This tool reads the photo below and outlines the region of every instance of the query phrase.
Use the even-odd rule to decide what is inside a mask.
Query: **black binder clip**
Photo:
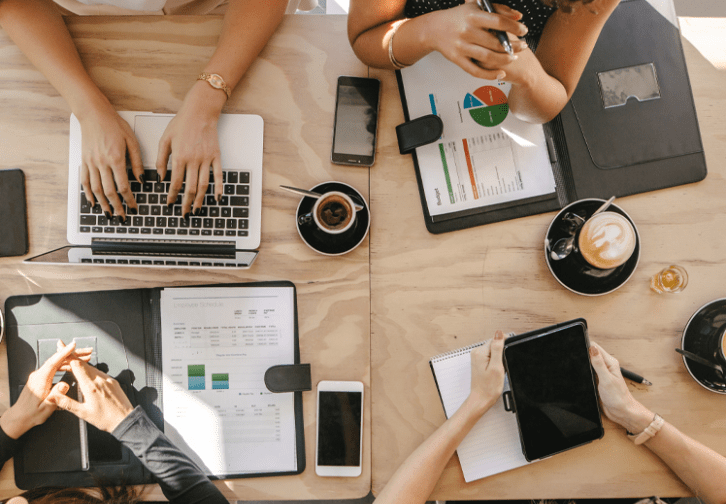
[[[396,131],[399,147],[400,154],[407,154],[412,152],[415,148],[432,143],[440,139],[443,133],[443,121],[436,115],[426,115],[399,125],[396,127]]]
[[[271,392],[278,393],[304,391],[308,391],[312,389],[310,364],[294,364],[292,365],[279,365],[273,366],[267,369],[264,376],[264,382],[266,386]]]

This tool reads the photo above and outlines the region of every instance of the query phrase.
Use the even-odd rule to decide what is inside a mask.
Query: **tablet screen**
[[[525,455],[530,461],[549,456],[599,438],[603,435],[603,431],[594,379],[589,359],[587,337],[582,323],[574,324],[512,343],[505,348],[505,357]]]

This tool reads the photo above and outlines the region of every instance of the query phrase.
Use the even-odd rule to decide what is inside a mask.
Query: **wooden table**
[[[407,456],[445,420],[428,361],[434,355],[492,337],[496,329],[518,333],[578,317],[587,318],[590,336],[630,369],[636,370],[654,383],[653,387],[629,386],[636,398],[692,437],[726,455],[725,397],[705,390],[690,378],[674,348],[679,346],[682,331],[690,316],[707,301],[726,296],[726,198],[726,121],[726,73],[717,71],[684,39],[685,49],[709,171],[708,177],[700,183],[628,197],[617,201],[635,220],[643,242],[639,267],[628,283],[615,293],[595,298],[576,295],[561,287],[549,272],[543,257],[543,237],[554,212],[441,235],[426,232],[411,157],[398,155],[394,127],[404,121],[395,81],[391,72],[375,72],[384,83],[378,161],[371,171],[372,228],[371,233],[371,381],[373,417],[373,492],[378,494]],[[622,429],[606,419],[604,439],[538,463],[468,484],[464,482],[457,456],[449,462],[430,500],[580,498],[690,495],[688,490],[653,454],[627,440]],[[649,291],[649,277],[669,263],[683,264],[691,277],[687,289],[678,295],[658,295]]]
[[[363,476],[356,478],[321,478],[314,474],[315,391],[303,393],[307,468],[300,476],[244,479],[217,483],[228,498],[249,500],[358,498],[367,494],[371,486],[369,363],[370,333],[370,308],[369,241],[348,255],[332,259],[312,252],[299,238],[293,221],[298,198],[277,189],[282,184],[308,188],[329,179],[349,183],[368,197],[369,173],[367,169],[336,166],[329,163],[337,75],[365,75],[367,71],[348,47],[344,17],[288,16],[226,105],[225,112],[259,114],[265,119],[262,244],[256,264],[249,271],[167,271],[106,267],[57,267],[23,264],[20,257],[0,259],[0,303],[10,295],[286,279],[296,282],[298,292],[301,360],[312,364],[313,384],[322,379],[361,380],[366,384]],[[150,110],[158,112],[176,112],[194,79],[213,52],[221,26],[221,17],[72,18],[67,23],[91,76],[118,110]],[[0,30],[0,168],[22,168],[26,177],[31,256],[66,244],[69,109],[67,104]],[[0,347],[0,411],[8,407],[6,353],[4,343]],[[11,462],[0,473],[0,499],[17,494]],[[147,498],[158,499],[162,495],[155,485]]]

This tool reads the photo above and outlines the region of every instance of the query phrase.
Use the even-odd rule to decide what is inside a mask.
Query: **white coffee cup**
[[[579,252],[588,263],[598,269],[610,269],[615,268],[627,262],[634,252],[637,242],[636,232],[629,220],[621,214],[610,211],[604,211],[587,220],[579,232],[578,243]]]

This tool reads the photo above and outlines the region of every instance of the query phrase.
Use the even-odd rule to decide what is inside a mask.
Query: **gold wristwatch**
[[[197,80],[204,80],[208,82],[213,88],[223,90],[229,99],[231,93],[231,89],[227,85],[223,78],[220,75],[216,74],[201,73]]]

